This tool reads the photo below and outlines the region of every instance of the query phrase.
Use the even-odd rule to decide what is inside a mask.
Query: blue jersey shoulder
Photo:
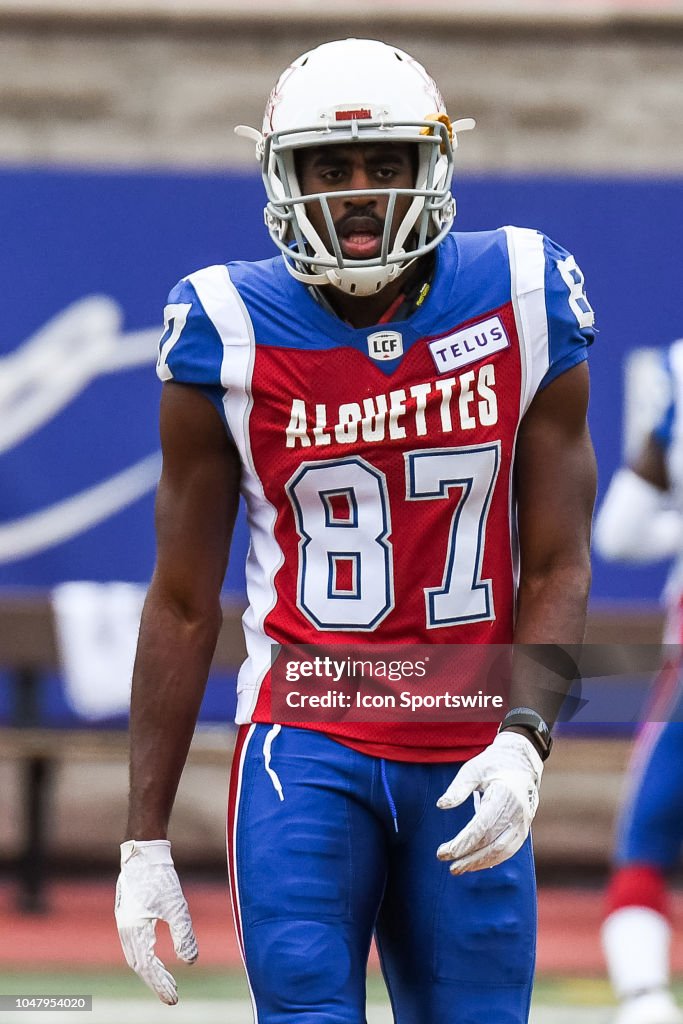
[[[511,296],[511,281],[508,248],[505,231],[501,228],[478,232],[454,232],[439,250],[439,268],[435,285],[443,280],[445,286],[450,286],[450,293],[444,297],[443,305],[449,310],[449,318],[457,323],[483,315],[508,303]]]
[[[171,290],[164,312],[164,331],[159,343],[159,358],[157,364],[157,373],[161,380],[174,380],[184,383],[215,386],[220,384],[223,353],[223,346],[219,333],[204,309],[193,283],[189,278],[184,278]]]
[[[594,338],[594,314],[586,296],[583,275],[572,254],[542,233],[532,229],[501,228],[491,231],[454,234],[457,245],[457,273],[453,279],[452,305],[460,313],[473,317],[501,306],[511,300],[513,291],[509,232],[523,232],[537,239],[535,248],[539,255],[542,246],[543,272],[543,286],[547,319],[548,343],[548,369],[539,387],[544,387],[559,375],[586,358],[586,350]]]
[[[347,342],[350,329],[344,322],[329,314],[313,297],[308,287],[291,276],[282,257],[278,255],[270,260],[251,262],[233,262],[228,265],[231,280],[243,301],[252,323],[256,344],[302,349],[327,348]]]
[[[587,347],[594,341],[594,313],[586,295],[584,276],[573,255],[548,237],[542,235],[545,260],[545,295],[548,326],[549,368],[539,387],[544,387],[561,374],[585,359]]]

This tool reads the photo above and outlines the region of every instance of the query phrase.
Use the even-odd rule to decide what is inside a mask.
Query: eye
[[[339,166],[330,166],[322,169],[319,172],[319,176],[321,180],[331,183],[336,183],[342,181],[345,175],[345,172],[343,168]]]
[[[392,166],[382,166],[377,169],[376,173],[377,177],[383,180],[391,179],[391,178],[396,176],[397,172],[396,168]]]
[[[314,177],[320,184],[325,185],[329,188],[336,187],[343,185],[346,180],[347,174],[347,169],[341,164],[327,164],[316,169]]]

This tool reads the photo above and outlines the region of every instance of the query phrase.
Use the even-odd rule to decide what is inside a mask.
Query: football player
[[[624,801],[619,816],[614,870],[607,892],[607,914],[601,933],[610,978],[620,1004],[614,1024],[683,1024],[683,1018],[670,989],[669,954],[671,931],[666,876],[679,862],[683,831],[683,736],[680,647],[683,642],[683,458],[680,419],[683,396],[683,341],[676,341],[667,351],[661,362],[668,395],[657,421],[632,465],[622,466],[613,477],[596,520],[595,547],[604,558],[639,563],[676,558],[666,586],[665,660],[646,722],[642,727],[632,753]]]
[[[593,337],[593,314],[575,258],[534,229],[510,228],[454,235],[451,183],[457,136],[474,122],[450,118],[435,82],[410,55],[377,41],[348,39],[319,46],[293,62],[270,93],[262,129],[240,128],[255,144],[267,194],[266,223],[280,255],[265,262],[213,266],[188,275],[171,292],[159,357],[164,464],[157,505],[158,559],[142,622],[132,701],[130,814],[117,895],[117,921],[128,962],[166,1003],[177,1001],[175,980],[154,955],[154,923],[168,921],[179,957],[192,962],[198,951],[167,841],[168,820],[198,712],[221,620],[219,597],[239,494],[244,495],[251,532],[244,624],[248,654],[238,679],[237,739],[229,799],[229,870],[236,927],[258,1022],[364,1022],[366,961],[374,931],[396,1021],[402,1024],[522,1023],[528,1018],[535,947],[535,884],[529,832],[557,705],[557,672],[531,660],[513,672],[510,710],[502,722],[312,721],[274,718],[271,655],[275,644],[575,644],[582,639],[589,582],[589,531],[595,484],[594,459],[586,422],[588,387],[586,350]]]

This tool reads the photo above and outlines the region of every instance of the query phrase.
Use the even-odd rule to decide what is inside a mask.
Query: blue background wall
[[[271,256],[274,252],[262,222],[263,193],[259,175],[31,170],[0,170],[0,279],[2,286],[0,357],[10,354],[68,305],[94,293],[111,297],[122,307],[124,333],[158,326],[167,293],[178,278],[206,264]],[[583,269],[600,332],[591,355],[592,377],[591,425],[599,463],[601,494],[621,456],[622,360],[631,347],[669,342],[682,333],[680,227],[683,222],[683,180],[465,177],[457,183],[458,230],[475,230],[510,223],[539,228],[573,251]],[[0,455],[0,526],[92,486],[156,450],[157,381],[151,365],[100,376],[38,431]],[[48,586],[65,578],[148,580],[153,563],[152,494],[77,537],[21,560],[0,562],[0,585]],[[656,599],[663,577],[663,567],[635,570],[609,566],[595,558],[593,600]],[[241,590],[246,534],[240,524],[227,581],[228,590]]]

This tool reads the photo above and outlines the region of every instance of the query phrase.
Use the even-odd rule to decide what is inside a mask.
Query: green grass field
[[[177,1024],[250,1024],[252,1017],[246,985],[242,973],[178,967],[176,974],[181,998],[177,1007],[170,1009],[158,1002],[130,972],[101,970],[73,973],[6,971],[0,974],[0,995],[93,995],[93,1011],[84,1013],[25,1011],[14,1017],[3,1014],[2,1019],[24,1024],[57,1024],[61,1020],[94,1024],[154,1024],[161,1022]],[[613,1011],[613,1001],[606,981],[599,979],[577,979],[542,977],[537,980],[531,1019],[532,1024],[609,1024]],[[372,974],[368,984],[368,1024],[392,1024],[387,998],[381,978]],[[683,984],[678,987],[679,998],[683,998]]]

